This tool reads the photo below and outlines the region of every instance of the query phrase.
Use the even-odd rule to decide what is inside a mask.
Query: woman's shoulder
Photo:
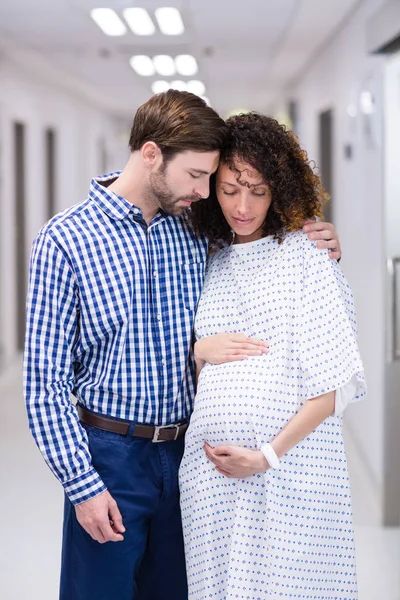
[[[289,251],[295,252],[293,251],[299,252],[302,256],[307,257],[312,253],[316,251],[320,252],[316,245],[314,241],[310,240],[307,233],[305,233],[301,230],[296,230],[298,231],[287,232],[283,241],[284,248]]]
[[[288,232],[285,237],[284,241],[281,245],[285,245],[285,257],[293,264],[295,263],[298,267],[302,266],[305,271],[314,270],[332,271],[334,273],[341,270],[337,262],[329,257],[329,249],[321,249],[316,246],[317,241],[310,240],[307,233],[300,230],[293,232]]]

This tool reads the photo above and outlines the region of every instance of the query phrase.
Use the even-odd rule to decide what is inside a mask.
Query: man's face
[[[211,174],[217,170],[219,158],[219,152],[202,152],[186,151],[177,154],[165,165],[164,163],[155,171],[150,174],[149,181],[149,190],[151,195],[159,208],[174,216],[179,215],[194,202],[209,196],[209,183]]]

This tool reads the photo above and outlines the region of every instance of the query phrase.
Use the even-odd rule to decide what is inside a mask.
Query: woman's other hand
[[[258,356],[269,353],[269,343],[255,338],[250,338],[238,333],[220,333],[215,335],[203,338],[196,342],[194,348],[195,358],[213,364],[218,364],[245,359],[251,356]]]
[[[213,448],[206,442],[203,448],[208,459],[214,464],[217,471],[223,475],[230,478],[244,478],[255,474],[264,472],[269,469],[269,465],[262,451],[249,449],[238,446],[220,446]]]

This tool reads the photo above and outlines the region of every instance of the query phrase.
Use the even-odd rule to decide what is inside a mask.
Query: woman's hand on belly
[[[215,466],[216,470],[227,477],[232,478],[245,478],[255,474],[267,471],[270,467],[262,451],[249,449],[238,446],[234,446],[226,445],[213,448],[206,442],[203,447],[207,457]]]
[[[220,364],[238,360],[242,360],[250,356],[257,356],[269,353],[269,343],[259,339],[246,337],[245,335],[238,333],[220,333],[200,339],[196,342],[194,348],[195,358],[213,364]]]

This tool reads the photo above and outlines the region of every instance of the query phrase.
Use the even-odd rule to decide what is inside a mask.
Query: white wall
[[[84,99],[30,69],[28,56],[25,70],[5,55],[0,56],[0,341],[4,353],[3,360],[7,364],[16,354],[16,305],[15,256],[16,231],[14,200],[14,154],[13,123],[17,120],[26,124],[26,235],[27,261],[33,238],[46,220],[45,129],[52,126],[56,131],[56,204],[57,212],[84,199],[87,195],[90,179],[101,171],[99,144],[101,137],[105,140],[108,170],[122,168],[128,156],[128,131],[126,125]]]
[[[377,502],[381,502],[384,438],[384,296],[383,183],[382,121],[382,79],[385,57],[368,55],[366,44],[366,21],[384,3],[379,0],[366,0],[341,28],[336,35],[307,68],[300,80],[281,98],[282,104],[293,97],[299,104],[299,138],[311,157],[319,163],[318,116],[321,111],[334,108],[334,200],[333,211],[335,224],[339,232],[343,251],[342,265],[355,293],[358,317],[360,347],[365,366],[368,384],[368,397],[363,403],[351,406],[346,416],[347,424],[362,456],[371,480],[371,489],[377,490]],[[377,102],[376,111],[372,118],[372,140],[366,129],[367,123],[359,108],[357,116],[352,118],[346,113],[349,104],[358,102],[360,91],[367,87],[373,89]],[[352,144],[353,157],[350,161],[344,157],[344,144]]]

